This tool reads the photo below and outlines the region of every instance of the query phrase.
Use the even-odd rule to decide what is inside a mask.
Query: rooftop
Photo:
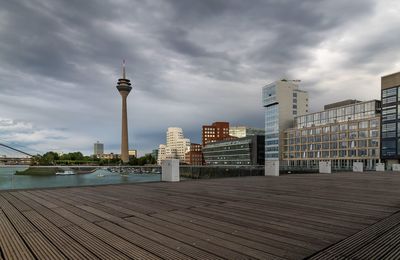
[[[345,100],[328,104],[324,105],[324,110],[328,110],[334,108],[342,107],[343,106],[355,104],[363,102],[358,100],[352,99],[348,99],[346,100]]]
[[[301,259],[307,257],[314,259],[343,259],[349,257],[360,259],[379,259],[399,257],[400,191],[400,173],[337,173],[336,174],[292,175],[277,177],[250,177],[188,181],[177,183],[154,183],[30,190],[0,192],[0,259],[66,259],[100,258],[105,259],[161,259]]]

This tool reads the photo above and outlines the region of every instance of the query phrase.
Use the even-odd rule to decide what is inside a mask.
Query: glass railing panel
[[[161,167],[157,166],[112,166],[108,167],[88,166],[42,166],[38,167],[20,166],[0,166],[0,190],[17,189],[27,189],[40,188],[86,186],[96,185],[119,184],[127,183],[150,182],[157,182],[161,181]]]

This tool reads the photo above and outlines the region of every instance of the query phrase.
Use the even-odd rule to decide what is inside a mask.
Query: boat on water
[[[57,172],[56,175],[62,175],[60,176],[69,175],[73,175],[77,174],[70,170],[66,170],[68,171],[61,172]]]

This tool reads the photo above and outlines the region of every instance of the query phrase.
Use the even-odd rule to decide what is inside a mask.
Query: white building
[[[160,144],[159,147],[157,163],[160,164],[162,160],[169,159],[178,159],[183,162],[185,159],[185,153],[190,150],[190,140],[184,137],[182,129],[177,127],[169,127],[166,134],[166,144]]]
[[[279,162],[282,161],[283,155],[283,150],[280,148],[283,144],[284,131],[289,128],[293,127],[294,117],[308,113],[308,93],[305,91],[299,90],[298,81],[280,80],[267,85],[263,87],[262,91],[263,99],[263,105],[265,108],[265,175],[279,175]]]

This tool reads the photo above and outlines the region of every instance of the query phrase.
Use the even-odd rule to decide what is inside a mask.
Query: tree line
[[[45,166],[56,165],[91,165],[118,165],[121,163],[121,159],[116,158],[114,159],[101,159],[94,156],[86,156],[79,152],[73,152],[60,155],[52,150],[41,155],[37,155],[33,156],[32,161],[32,165],[41,165]],[[150,154],[146,154],[146,155],[138,158],[134,157],[131,157],[128,164],[141,166],[149,164],[156,164],[156,159]]]

